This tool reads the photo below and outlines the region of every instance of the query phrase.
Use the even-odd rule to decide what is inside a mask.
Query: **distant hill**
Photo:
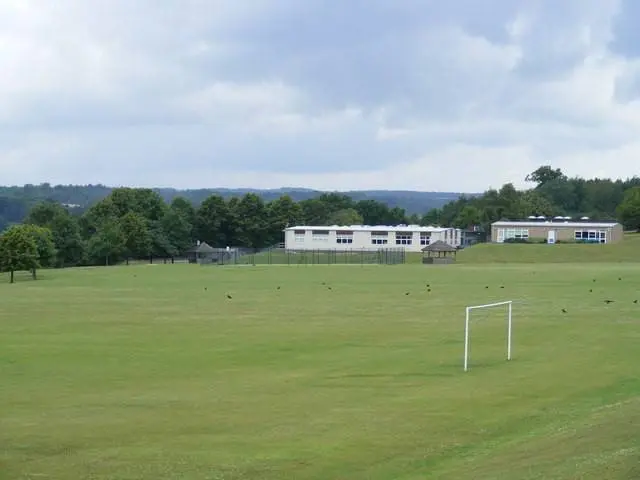
[[[39,185],[10,186],[0,187],[0,232],[7,224],[21,221],[30,207],[40,201],[49,200],[68,205],[80,212],[107,196],[114,188],[102,185],[51,185],[46,183]],[[357,201],[367,199],[375,200],[385,204],[392,208],[397,207],[404,209],[408,215],[425,213],[432,208],[439,208],[448,202],[457,199],[462,193],[449,192],[389,191],[385,190],[339,191]],[[266,202],[276,199],[285,194],[291,196],[296,202],[316,197],[326,192],[317,190],[294,187],[285,187],[276,189],[252,189],[248,188],[234,189],[225,188],[193,189],[153,188],[168,202],[179,195],[198,205],[211,194],[218,194],[226,198],[252,193],[258,194]],[[476,194],[465,194],[471,196]]]

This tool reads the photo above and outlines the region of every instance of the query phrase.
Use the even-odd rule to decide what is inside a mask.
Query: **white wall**
[[[407,251],[414,252],[420,252],[425,245],[421,244],[421,232],[411,232],[411,245],[396,245],[396,234],[400,235],[405,232],[388,232],[386,244],[372,244],[372,238],[385,238],[375,236],[369,231],[353,231],[352,243],[337,243],[338,236],[337,232],[343,230],[328,230],[328,236],[314,235],[312,230],[304,230],[304,235],[296,235],[294,230],[285,230],[285,248],[292,250],[375,250],[390,248],[403,248]],[[430,243],[440,240],[456,247],[461,245],[462,235],[459,229],[450,228],[443,231],[430,232]]]

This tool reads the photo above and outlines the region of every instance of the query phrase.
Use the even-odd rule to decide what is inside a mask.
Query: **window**
[[[420,236],[420,244],[424,246],[429,245],[431,240],[431,234],[429,233],[421,233]]]
[[[527,239],[529,238],[529,234],[528,229],[518,228],[512,228],[510,229],[506,229],[505,234],[505,239]]]
[[[295,242],[301,243],[299,242],[304,242],[305,240],[306,231],[304,230],[295,230],[294,232]]]
[[[606,243],[606,231],[602,230],[575,230],[575,240],[579,242],[590,243]]]
[[[312,233],[312,240],[315,241],[322,241],[327,242],[329,238],[329,231],[327,230],[313,230]]]
[[[371,243],[374,245],[384,245],[388,244],[388,232],[371,232]]]
[[[336,234],[336,243],[341,244],[352,244],[353,242],[353,232],[349,231],[337,231]]]
[[[402,232],[404,233],[397,232],[395,236],[396,238],[396,245],[411,245],[412,243],[413,234],[410,232]]]
[[[497,235],[497,239],[498,243],[502,243],[506,240],[514,239],[521,240],[525,240],[529,238],[529,233],[528,229],[522,228],[509,228],[505,229],[498,229]]]

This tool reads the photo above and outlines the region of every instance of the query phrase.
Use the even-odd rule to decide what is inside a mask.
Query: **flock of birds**
[[[605,299],[604,302],[607,305],[615,302],[615,300]],[[329,290],[333,290],[331,286],[326,284],[325,282],[320,283]],[[431,293],[431,285],[426,283],[426,291]],[[233,297],[227,292],[225,295],[227,299],[231,300]],[[563,314],[569,313],[566,308],[562,308],[561,310]],[[638,298],[632,301],[634,304],[638,304]],[[405,292],[405,296],[410,296],[410,291]],[[500,285],[499,288],[504,290],[505,286],[504,285]],[[282,286],[277,286],[275,290],[280,290]],[[593,288],[589,288],[589,293],[593,293]],[[618,281],[622,281],[622,277],[618,277]],[[485,285],[484,288],[489,289],[489,285]],[[597,279],[593,279],[594,284]],[[205,292],[208,287],[204,287]]]
[[[616,301],[611,299],[606,299],[605,298],[604,303],[608,305],[613,303]],[[566,314],[567,313],[568,313],[567,309],[563,308],[562,309],[562,313]],[[638,304],[638,299],[635,299],[631,302],[634,304]],[[589,293],[593,293],[593,288],[589,288]],[[623,281],[622,277],[618,277],[618,281]],[[596,283],[596,279],[592,279],[593,283]]]

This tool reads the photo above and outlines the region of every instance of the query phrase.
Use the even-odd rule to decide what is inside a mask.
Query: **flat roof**
[[[396,232],[405,232],[409,231],[414,232],[441,232],[449,229],[445,227],[425,226],[414,225],[394,226],[377,225],[373,226],[365,225],[354,225],[344,226],[332,225],[326,226],[295,226],[286,228],[285,230],[345,230],[352,231],[381,232],[385,231]]]
[[[538,227],[555,227],[578,228],[609,228],[614,227],[619,224],[616,222],[585,222],[587,221],[579,222],[563,221],[557,220],[559,221],[499,221],[492,223],[492,226],[515,226]]]

